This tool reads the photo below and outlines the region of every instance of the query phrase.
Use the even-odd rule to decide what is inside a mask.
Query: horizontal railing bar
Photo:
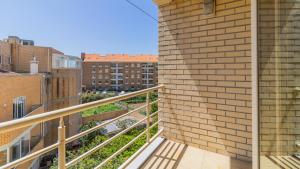
[[[66,164],[66,166],[67,168],[73,165],[74,165],[82,159],[90,155],[99,149],[107,145],[108,144],[114,139],[129,131],[134,128],[138,126],[137,125],[141,123],[147,119],[147,118],[148,117],[144,118],[133,125],[129,127],[112,137],[100,144],[93,148],[81,155],[71,161]]]
[[[157,90],[163,87],[163,85],[159,85],[159,86],[154,87],[134,92],[122,95],[104,99],[96,101],[78,105],[61,109],[31,116],[18,119],[1,123],[0,126],[0,133],[2,133],[29,126],[38,123],[40,123],[51,120],[70,115],[93,108],[115,102],[127,99],[141,95],[146,93],[149,92]]]
[[[159,99],[158,99],[154,101],[149,103],[151,105],[158,102],[159,101],[161,100]]]
[[[52,145],[37,151],[30,154],[24,157],[7,164],[0,167],[0,169],[8,169],[19,166],[19,165],[34,159],[35,158],[36,158],[41,155],[49,152],[57,148],[58,147],[58,143]]]
[[[68,138],[67,140],[66,138],[66,143],[69,143],[84,136],[101,128],[120,119],[129,115],[135,112],[144,108],[146,108],[146,105],[144,105],[138,108],[128,112],[129,113],[124,114],[113,119],[96,126],[80,133]]]
[[[140,149],[136,152],[122,164],[118,169],[123,169],[129,165],[129,163],[133,161],[137,156],[141,154],[143,150],[147,148],[163,131],[163,128],[161,129],[150,139],[149,143],[144,144]]]
[[[160,110],[159,110],[155,112],[150,115],[150,119],[151,118],[156,115],[160,112],[162,111]]]
[[[115,157],[121,153],[130,146],[138,139],[145,134],[146,134],[147,130],[145,130],[124,146],[120,149],[105,160],[96,167],[93,169],[99,169],[109,161],[111,160]],[[150,126],[149,128],[151,129],[152,128],[160,122],[160,120]]]

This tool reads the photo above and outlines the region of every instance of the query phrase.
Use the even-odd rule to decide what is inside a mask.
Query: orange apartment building
[[[83,85],[89,90],[99,90],[128,91],[134,91],[155,86],[158,84],[157,70],[158,66],[158,56],[154,55],[136,55],[132,56],[124,54],[115,54],[102,56],[97,54],[88,54],[82,53],[83,65]]]
[[[45,111],[43,104],[43,100],[42,96],[43,90],[42,86],[43,78],[41,74],[29,75],[20,74],[14,73],[0,73],[0,113],[0,123],[11,120],[34,115],[42,113]],[[44,147],[43,136],[44,136],[43,125],[37,125],[27,128],[23,128],[18,130],[0,135],[0,166],[6,163],[6,162],[13,161],[22,157],[31,152],[33,152],[43,147]],[[23,165],[17,168],[22,168],[22,166],[27,166],[31,164],[26,164],[28,165]]]
[[[0,92],[0,106],[1,115],[0,122],[8,121],[30,115],[54,110],[79,104],[81,91],[81,59],[73,56],[64,55],[62,52],[50,47],[33,46],[34,42],[21,40],[17,37],[10,37],[4,41],[0,41],[0,73],[0,79],[1,83]],[[19,144],[20,138],[23,139],[22,133],[26,135],[27,141],[31,130],[36,130],[36,126],[19,132],[9,133],[2,137],[0,148],[1,151],[6,151],[6,162],[14,160],[21,156],[15,156],[14,144]],[[54,120],[41,125],[43,129],[41,137],[43,138],[40,146],[52,144],[57,141],[57,130],[58,122]],[[67,129],[67,135],[70,136],[78,132],[81,121],[80,115],[75,115],[64,119]],[[20,106],[23,107],[21,113],[19,112]],[[5,158],[2,158],[3,163]]]

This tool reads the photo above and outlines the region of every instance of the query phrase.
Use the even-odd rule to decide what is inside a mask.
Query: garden
[[[137,127],[115,139],[107,145],[102,148],[91,155],[85,158],[77,164],[69,168],[76,169],[81,169],[94,168],[107,158],[113,154],[132,140],[145,130],[145,128],[139,128]],[[80,147],[75,149],[70,147],[67,151],[67,160],[69,161],[75,158],[91,149],[100,144],[109,138],[108,136],[104,135],[99,131],[96,131],[80,139]],[[146,143],[146,136],[145,134],[141,137],[134,143],[120,154],[107,163],[103,168],[106,169],[116,169],[123,163],[140,148]],[[81,131],[84,131],[97,125],[96,121],[88,124],[81,127]],[[155,135],[158,129],[157,125],[150,130],[151,136]],[[55,158],[53,165],[50,169],[57,169],[57,161]]]

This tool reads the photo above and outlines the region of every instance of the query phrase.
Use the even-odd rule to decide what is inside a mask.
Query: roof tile
[[[85,57],[84,62],[158,62],[158,56],[156,55],[137,55],[119,54],[111,54],[107,55],[93,54],[85,54]]]

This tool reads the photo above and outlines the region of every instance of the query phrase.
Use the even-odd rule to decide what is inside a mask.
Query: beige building
[[[3,122],[39,114],[44,112],[43,100],[42,96],[43,90],[42,86],[43,78],[41,74],[33,75],[23,75],[15,73],[0,73],[0,113],[0,123]],[[44,145],[43,138],[43,125],[39,124],[28,128],[23,128],[13,132],[5,133],[0,134],[0,166],[8,162],[13,161],[22,157],[27,154],[35,151]]]
[[[25,40],[19,41],[18,39],[10,37],[4,41],[0,41],[0,55],[2,59],[0,66],[0,79],[1,83],[0,90],[0,112],[0,122],[8,121],[26,116],[50,111],[79,104],[81,91],[81,59],[73,56],[64,55],[63,53],[50,47],[43,47],[31,45],[30,41],[24,46]],[[30,141],[30,135],[32,130],[36,131],[37,126],[32,126],[31,128],[25,129],[18,132],[10,133],[1,136],[1,141],[0,150],[6,152],[7,161],[12,161],[21,157],[15,155],[17,150],[13,149],[14,144],[18,144],[20,140],[25,138]],[[47,146],[57,141],[57,128],[58,124],[57,119],[40,125],[39,126],[43,131],[39,136],[42,141],[39,147]],[[79,114],[65,118],[65,122],[67,129],[67,136],[71,136],[78,133],[81,122],[81,117]],[[15,106],[15,102],[19,103],[23,107],[21,112],[19,112],[19,105]]]
[[[11,71],[11,55],[12,57],[11,50],[11,45],[0,40],[0,72],[6,72]]]
[[[136,55],[132,56],[123,54],[115,54],[103,56],[95,54],[88,54],[82,53],[83,65],[83,84],[87,90],[99,90],[128,91],[133,91],[151,87],[156,86],[158,82],[157,73],[158,72],[157,68],[158,56],[152,55]]]

